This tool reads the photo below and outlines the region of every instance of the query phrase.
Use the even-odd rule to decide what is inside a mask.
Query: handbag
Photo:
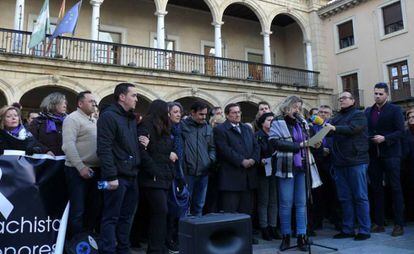
[[[190,199],[190,193],[186,184],[185,181],[181,166],[180,166],[178,162],[175,166],[177,167],[177,176],[173,180],[171,186],[168,196],[168,205],[169,213],[173,216],[177,218],[183,217],[187,215],[189,211]]]

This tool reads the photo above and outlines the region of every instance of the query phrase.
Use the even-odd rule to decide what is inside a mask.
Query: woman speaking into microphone
[[[306,147],[307,134],[305,128],[307,123],[299,119],[303,103],[302,99],[296,96],[288,96],[282,103],[279,109],[281,114],[275,118],[272,123],[269,136],[270,143],[276,155],[276,177],[278,178],[279,202],[279,212],[281,227],[281,231],[283,238],[280,247],[282,251],[290,247],[291,225],[291,216],[293,203],[295,204],[296,212],[296,228],[298,249],[302,251],[307,251],[308,247],[306,233],[307,226],[306,203],[306,185],[305,181],[306,163],[306,154],[308,150]]]

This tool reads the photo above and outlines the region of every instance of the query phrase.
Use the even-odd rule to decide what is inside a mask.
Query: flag
[[[49,0],[45,0],[45,1],[38,17],[35,24],[30,40],[29,44],[29,48],[33,48],[39,44],[46,38],[46,34],[49,30],[50,25],[49,22]]]
[[[62,2],[60,10],[58,15],[58,19],[59,21],[62,20],[63,16],[64,18],[65,8],[65,0],[62,0]]]
[[[52,34],[51,40],[52,40],[58,36],[63,34],[66,33],[72,33],[73,36],[75,30],[79,15],[80,8],[82,1],[80,1],[72,7],[65,15],[61,21],[59,23],[54,31],[53,36]]]

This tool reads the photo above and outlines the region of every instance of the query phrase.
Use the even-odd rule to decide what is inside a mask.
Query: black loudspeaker
[[[200,217],[186,217],[180,220],[179,227],[179,238],[180,254],[252,254],[252,232],[250,216],[245,214],[231,213],[213,213]]]

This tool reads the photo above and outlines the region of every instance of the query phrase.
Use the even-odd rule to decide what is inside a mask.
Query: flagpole
[[[71,52],[73,39],[74,37],[75,32],[78,24],[80,13],[81,8],[83,1],[84,0],[81,0],[78,8],[78,18],[77,18],[75,26],[72,32],[72,36],[70,37],[69,46],[68,54],[66,58],[68,59],[69,56]]]

